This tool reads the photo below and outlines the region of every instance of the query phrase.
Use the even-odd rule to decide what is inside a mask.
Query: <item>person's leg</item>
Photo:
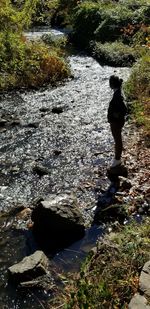
[[[116,123],[111,123],[110,125],[112,134],[115,142],[115,160],[120,160],[121,158],[123,148],[122,137],[121,133],[123,125],[124,124]]]

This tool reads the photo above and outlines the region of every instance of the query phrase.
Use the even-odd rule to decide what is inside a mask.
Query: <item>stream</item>
[[[95,190],[97,187],[104,191],[109,185],[109,181],[106,176],[106,170],[112,160],[113,152],[113,142],[107,121],[107,110],[109,101],[112,95],[108,82],[109,76],[115,73],[126,81],[130,73],[130,68],[102,66],[91,57],[81,54],[72,54],[68,58],[74,78],[68,80],[56,87],[48,87],[32,91],[18,91],[4,94],[0,96],[0,116],[9,120],[7,128],[1,130],[0,139],[0,165],[1,169],[0,184],[0,225],[1,229],[0,242],[0,309],[15,309],[42,308],[32,292],[23,295],[10,286],[7,282],[7,271],[8,267],[19,261],[35,249],[28,243],[29,234],[24,221],[20,219],[16,222],[10,211],[18,207],[29,207],[40,198],[46,198],[49,194],[71,192],[76,196],[87,225],[90,226],[99,191]],[[95,244],[96,240],[103,232],[103,226],[88,227],[84,239],[55,255],[52,261],[57,272],[75,271],[79,268],[81,261]],[[37,165],[43,166],[47,171],[44,175],[40,175],[34,170]],[[28,33],[28,37],[38,37],[46,31],[36,31]],[[55,30],[56,35],[62,32]],[[40,297],[49,297],[49,295],[44,295]]]

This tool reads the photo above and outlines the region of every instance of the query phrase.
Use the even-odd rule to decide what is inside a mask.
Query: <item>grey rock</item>
[[[61,247],[62,248],[72,243],[82,237],[83,237],[85,228],[83,219],[78,207],[76,199],[72,195],[68,194],[64,194],[56,195],[54,194],[49,196],[48,200],[40,201],[39,203],[33,211],[31,218],[34,223],[33,228],[34,235],[38,238],[37,240],[39,241],[41,246],[47,247],[50,251],[57,248]]]
[[[38,128],[39,126],[39,122],[30,122],[25,126],[32,128]]]
[[[33,172],[39,175],[39,177],[41,177],[45,175],[47,175],[51,173],[50,169],[42,165],[37,163],[37,165],[36,163],[33,167]]]
[[[9,271],[10,278],[17,282],[21,282],[30,280],[39,276],[44,275],[48,272],[47,271],[49,263],[48,259],[45,254],[41,251],[38,250],[33,254],[24,258],[22,261],[8,268],[8,273]]]
[[[63,113],[63,107],[59,106],[54,107],[52,109],[52,113],[57,114]]]
[[[63,152],[61,150],[57,149],[54,150],[54,155],[57,156],[58,156]]]
[[[40,110],[40,112],[44,112],[44,113],[49,111],[51,109],[46,107],[42,107],[38,110]]]
[[[139,281],[139,287],[142,292],[148,296],[150,296],[150,261],[149,261],[146,263],[145,264],[142,270]]]
[[[0,117],[0,127],[2,127],[6,125],[7,121],[6,119],[1,119]]]
[[[148,303],[145,297],[139,294],[135,294],[133,298],[131,300],[129,304],[128,309],[150,309],[150,306],[146,304]]]

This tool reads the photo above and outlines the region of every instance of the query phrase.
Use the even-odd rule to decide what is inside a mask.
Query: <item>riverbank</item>
[[[144,263],[150,260],[150,241],[149,237],[150,233],[150,188],[149,184],[150,174],[149,168],[150,164],[150,149],[146,145],[142,129],[138,130],[131,124],[128,133],[128,137],[126,138],[125,147],[124,161],[128,167],[129,175],[128,179],[132,186],[123,191],[123,195],[116,196],[121,208],[124,206],[128,214],[128,220],[125,225],[121,225],[116,221],[109,230],[104,239],[100,238],[97,242],[97,244],[89,254],[78,273],[66,275],[66,282],[64,290],[60,292],[57,300],[51,308],[56,308],[63,302],[63,308],[71,309],[76,308],[103,308],[101,309],[127,308],[132,298],[139,290],[139,279]],[[149,297],[146,296],[147,300],[147,306],[145,299],[141,305],[148,309]]]

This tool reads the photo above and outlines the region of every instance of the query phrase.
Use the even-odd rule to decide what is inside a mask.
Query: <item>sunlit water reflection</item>
[[[77,198],[86,222],[91,221],[92,211],[96,204],[95,186],[105,187],[109,184],[105,175],[106,169],[112,157],[113,144],[107,120],[107,112],[108,104],[112,94],[109,88],[108,81],[110,75],[114,73],[114,68],[100,65],[92,58],[84,55],[72,56],[68,58],[74,78],[55,88],[50,87],[36,91],[29,91],[11,93],[1,96],[0,103],[0,113],[4,115],[12,115],[20,120],[20,124],[12,126],[1,132],[0,155],[1,176],[0,181],[0,210],[6,212],[17,205],[30,206],[34,198],[45,197],[51,193],[73,192]],[[19,294],[7,285],[7,268],[14,263],[19,261],[32,250],[28,246],[28,233],[21,228],[17,230],[11,226],[11,218],[1,220],[0,257],[0,288],[1,292],[0,301],[1,308],[15,309],[42,308],[37,300],[30,291],[27,296]],[[102,227],[88,228],[84,239],[56,255],[52,261],[59,270],[76,271],[80,264],[81,260],[95,243],[97,238],[102,232]],[[48,171],[47,175],[41,177],[33,171],[34,164],[42,164]],[[126,80],[129,75],[129,68],[115,68],[116,74]],[[62,113],[58,114],[52,112],[53,107],[62,107]],[[39,32],[35,32],[27,35],[37,37]],[[101,172],[101,179],[97,173],[98,168]]]

